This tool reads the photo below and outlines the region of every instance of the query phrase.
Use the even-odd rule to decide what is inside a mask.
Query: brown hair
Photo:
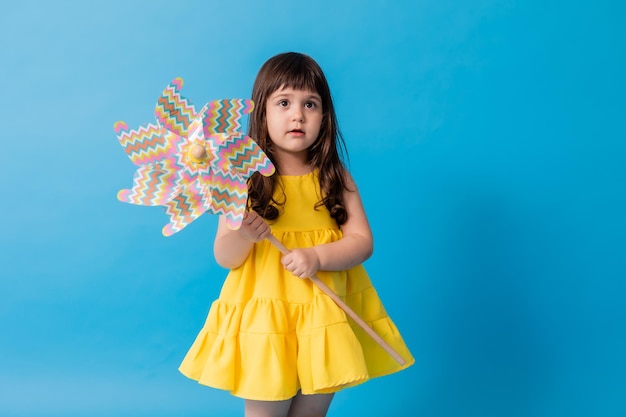
[[[343,200],[343,193],[346,188],[346,169],[341,157],[347,156],[346,146],[338,126],[329,86],[321,67],[310,57],[302,53],[289,52],[274,56],[264,63],[258,74],[253,87],[252,98],[256,106],[250,117],[249,128],[249,136],[255,140],[276,166],[272,150],[272,143],[269,137],[266,120],[266,103],[271,94],[282,88],[292,88],[298,90],[309,90],[317,92],[321,96],[323,114],[319,136],[308,150],[308,161],[314,169],[317,169],[322,198],[314,207],[325,206],[339,226],[347,221],[347,214]],[[279,209],[284,203],[273,198],[279,172],[269,177],[264,177],[257,172],[249,179],[249,206],[265,219],[274,220],[279,216]]]

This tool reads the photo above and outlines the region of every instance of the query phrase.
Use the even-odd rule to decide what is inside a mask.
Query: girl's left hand
[[[281,261],[285,268],[294,275],[301,278],[306,278],[314,276],[317,272],[320,266],[320,262],[316,252],[313,248],[304,248],[302,249],[294,249],[288,254],[283,256]]]

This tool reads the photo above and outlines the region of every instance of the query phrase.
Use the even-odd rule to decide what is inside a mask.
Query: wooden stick
[[[336,294],[324,283],[316,276],[307,277],[312,281],[327,295],[347,314],[369,335],[388,353],[401,365],[405,365],[406,362],[404,358],[388,344],[362,319]],[[271,235],[267,238],[284,256],[290,252],[275,236]]]

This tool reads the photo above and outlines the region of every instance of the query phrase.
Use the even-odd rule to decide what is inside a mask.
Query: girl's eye
[[[282,107],[286,107],[288,105],[288,101],[286,100],[280,100],[278,103],[278,105]]]
[[[313,109],[317,107],[317,104],[314,102],[307,102],[306,104],[305,102],[305,107],[311,109]]]

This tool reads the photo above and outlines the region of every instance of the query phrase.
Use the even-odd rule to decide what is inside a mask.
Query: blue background
[[[206,215],[172,238],[159,234],[168,217],[159,209],[126,205],[115,200],[118,189],[129,187],[135,169],[118,143],[111,126],[120,119],[133,126],[152,121],[156,98],[172,78],[184,77],[184,93],[197,104],[222,97],[248,97],[259,65],[276,53],[294,50],[312,55],[327,73],[350,152],[350,167],[360,187],[375,235],[375,254],[366,265],[389,311],[417,359],[410,369],[339,393],[330,409],[333,416],[625,416],[626,408],[626,326],[624,253],[626,248],[626,35],[623,2],[478,0],[370,1],[158,1],[56,2],[13,1],[0,4],[0,76],[2,80],[0,175],[2,229],[0,233],[0,416],[238,416],[244,404],[227,393],[200,386],[178,374],[177,367],[201,325],[226,273],[211,258],[217,218]]]

